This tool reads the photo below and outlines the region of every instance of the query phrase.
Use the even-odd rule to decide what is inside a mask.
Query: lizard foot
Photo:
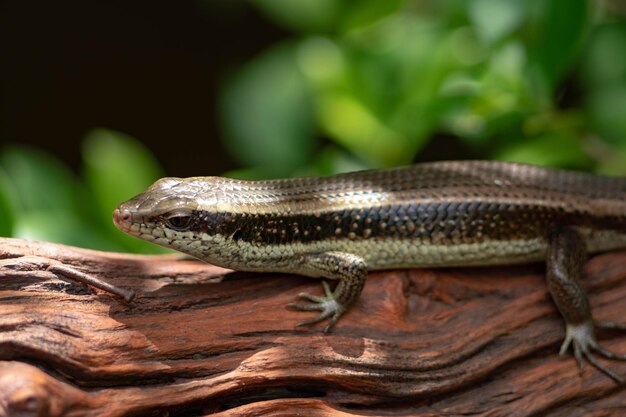
[[[575,358],[579,366],[581,373],[584,368],[584,358],[597,369],[611,378],[618,383],[622,383],[623,379],[596,360],[594,352],[608,359],[619,360],[626,360],[626,355],[618,354],[607,350],[603,348],[598,344],[594,334],[594,323],[590,322],[575,325],[571,324],[566,324],[566,336],[559,353],[563,355],[568,349],[571,344]],[[610,322],[597,322],[595,323],[599,328],[618,329],[626,330],[626,325],[623,325]]]
[[[303,311],[322,311],[317,317],[303,321],[297,324],[297,326],[309,325],[312,324],[317,323],[330,317],[330,320],[324,329],[324,333],[328,333],[332,326],[336,323],[346,310],[346,308],[339,303],[329,286],[324,280],[322,283],[324,288],[325,296],[317,296],[306,293],[301,293],[297,296],[309,301],[305,303],[300,302],[288,304],[288,307],[294,308]]]

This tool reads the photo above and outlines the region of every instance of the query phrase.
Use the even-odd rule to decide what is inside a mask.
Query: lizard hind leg
[[[598,361],[594,353],[611,360],[626,360],[626,355],[614,353],[603,348],[598,343],[595,336],[595,328],[626,329],[626,325],[609,322],[594,322],[591,317],[591,312],[586,292],[581,284],[582,268],[586,258],[586,248],[584,240],[577,232],[569,228],[563,228],[552,234],[549,241],[547,257],[547,280],[548,288],[554,301],[566,322],[566,336],[560,350],[561,355],[565,354],[571,345],[576,360],[582,373],[585,360],[618,383],[622,383],[622,378]]]
[[[291,303],[287,306],[303,311],[321,311],[317,317],[300,322],[298,326],[313,324],[330,318],[324,330],[326,334],[358,297],[362,291],[367,275],[367,268],[364,260],[356,255],[340,252],[322,252],[324,253],[306,255],[303,259],[301,273],[309,276],[330,278],[339,281],[333,292],[326,281],[322,281],[324,292],[323,297],[300,292],[299,297],[305,300],[304,302]]]

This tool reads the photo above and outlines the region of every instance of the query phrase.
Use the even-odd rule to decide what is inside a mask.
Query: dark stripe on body
[[[191,228],[193,232],[230,236],[235,240],[268,245],[303,243],[347,238],[354,240],[377,238],[410,239],[433,244],[477,243],[490,240],[521,240],[547,236],[553,225],[587,226],[601,229],[626,230],[626,219],[622,217],[595,218],[579,212],[567,212],[562,208],[543,207],[521,204],[469,201],[414,204],[401,204],[350,210],[331,211],[314,215],[284,214],[256,214],[196,212],[197,218]]]

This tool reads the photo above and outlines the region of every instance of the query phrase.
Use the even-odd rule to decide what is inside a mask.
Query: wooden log
[[[18,259],[25,256],[54,260],[137,293],[132,302],[55,276],[48,271],[0,269],[0,416],[258,416],[262,415],[353,416],[359,415],[448,416],[626,416],[626,389],[588,365],[581,375],[572,356],[558,357],[558,350],[564,335],[564,325],[546,290],[543,265],[372,272],[360,299],[327,336],[320,331],[323,326],[294,327],[309,314],[284,308],[301,291],[322,292],[319,280],[290,275],[241,273],[174,256],[142,256],[100,252],[47,243],[0,238],[0,259]],[[584,268],[595,319],[626,322],[626,251],[596,255]],[[601,344],[615,352],[626,352],[626,333],[601,332]],[[626,378],[626,362],[609,362],[610,368]]]

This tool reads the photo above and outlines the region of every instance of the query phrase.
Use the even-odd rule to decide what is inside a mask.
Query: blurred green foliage
[[[292,37],[267,49],[225,78],[219,98],[224,145],[244,168],[227,174],[247,179],[302,175],[321,175],[357,169],[396,166],[420,160],[424,149],[436,148],[441,137],[463,149],[469,157],[509,160],[626,176],[626,5],[620,1],[544,0],[248,0],[269,20],[293,33]],[[0,235],[48,240],[87,247],[121,251],[152,252],[159,249],[124,235],[112,226],[111,213],[116,205],[141,191],[164,173],[148,150],[132,137],[105,129],[95,129],[85,137],[82,150],[84,164],[78,177],[52,156],[23,146],[6,147],[0,151]]]
[[[453,137],[469,155],[595,171],[612,174],[626,174],[626,118],[622,116],[626,103],[626,5],[613,1],[543,0],[402,1],[276,0],[251,0],[270,20],[294,32],[293,38],[267,49],[225,82],[221,103],[225,135],[230,149],[246,169],[229,174],[247,178],[329,173],[357,168],[396,166],[420,159],[420,151],[428,146],[435,147],[440,136]]]
[[[119,203],[139,193],[163,174],[157,162],[143,145],[124,134],[104,129],[94,129],[85,137],[83,149],[83,167],[81,176],[77,177],[57,159],[36,149],[17,145],[5,147],[0,153],[0,235],[50,241],[97,249],[151,253],[160,252],[159,248],[126,235],[116,230],[112,223],[112,212]]]

